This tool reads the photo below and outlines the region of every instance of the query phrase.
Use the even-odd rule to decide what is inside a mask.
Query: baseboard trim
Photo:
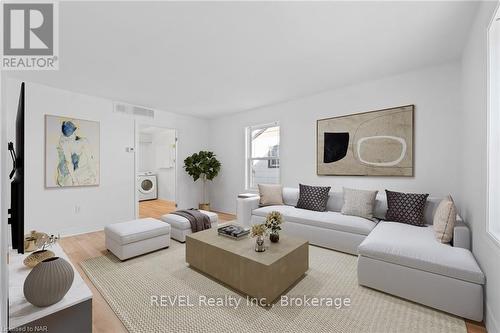
[[[489,333],[500,333],[500,327],[498,323],[497,318],[494,317],[493,312],[490,307],[486,304],[486,316],[485,325],[488,332]]]
[[[228,215],[232,215],[236,217],[236,213],[230,213],[222,211],[216,209],[212,209],[209,211],[216,213],[218,213]]]
[[[104,226],[100,225],[96,226],[92,226],[83,228],[71,228],[64,230],[60,234],[61,237],[67,237],[79,235],[94,232],[100,231],[104,230]]]

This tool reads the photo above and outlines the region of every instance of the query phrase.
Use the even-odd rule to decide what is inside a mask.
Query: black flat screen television
[[[11,226],[12,244],[12,248],[17,250],[20,253],[24,253],[24,129],[25,107],[25,83],[23,82],[21,86],[16,119],[16,128],[15,132],[16,136],[15,141],[15,150],[12,142],[9,143],[8,148],[12,157],[13,163],[13,168],[10,176],[11,180],[11,207],[9,211],[10,216],[8,222]]]

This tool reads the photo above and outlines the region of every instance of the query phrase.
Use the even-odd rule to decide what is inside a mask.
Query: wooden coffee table
[[[309,267],[308,241],[291,237],[286,235],[281,235],[279,243],[271,243],[266,238],[266,252],[255,252],[255,239],[247,236],[243,239],[235,240],[217,234],[216,228],[191,234],[186,236],[186,261],[190,266],[251,297],[259,299],[261,303],[270,304],[274,301],[303,276]]]

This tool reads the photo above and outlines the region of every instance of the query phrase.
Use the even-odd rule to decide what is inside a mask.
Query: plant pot
[[[55,256],[55,255],[52,251],[48,250],[40,250],[32,253],[24,259],[23,263],[28,267],[32,268],[44,260],[48,259]]]
[[[274,232],[270,233],[270,240],[272,243],[276,243],[279,242],[279,233],[275,232],[273,233]]]
[[[264,252],[266,250],[264,244],[264,237],[262,236],[257,236],[256,240],[255,251],[258,252]]]
[[[26,299],[32,304],[39,307],[45,307],[54,304],[61,300],[71,287],[74,277],[74,271],[71,265],[64,259],[57,257],[53,257],[45,260],[36,265],[28,275],[24,283],[23,291]]]
[[[199,209],[201,210],[210,211],[210,203],[200,203],[199,205]]]

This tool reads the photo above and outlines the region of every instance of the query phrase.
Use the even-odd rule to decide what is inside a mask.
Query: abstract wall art
[[[409,105],[394,108],[317,120],[317,175],[372,176],[413,176],[413,143],[414,105]]]
[[[49,115],[45,115],[45,186],[48,188],[86,186],[94,186],[99,185],[99,172],[100,162],[99,158],[100,150],[100,126],[99,122]]]

